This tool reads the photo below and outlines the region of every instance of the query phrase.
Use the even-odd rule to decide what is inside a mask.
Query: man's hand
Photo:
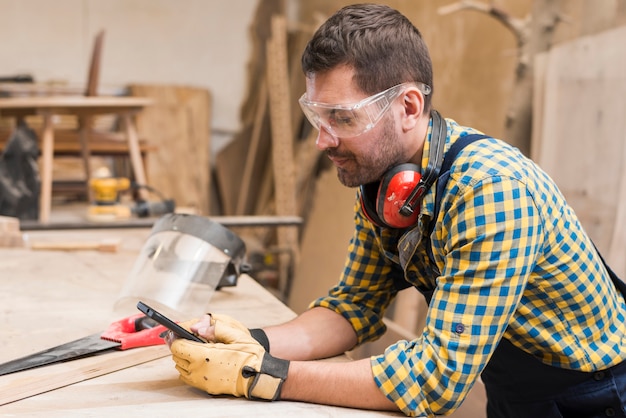
[[[170,348],[182,381],[190,385],[203,390],[213,395],[226,394],[253,399],[277,400],[280,396],[281,387],[287,376],[290,361],[275,358],[269,355],[261,345],[250,337],[254,342],[242,343],[199,343],[186,340],[180,338],[173,341]]]

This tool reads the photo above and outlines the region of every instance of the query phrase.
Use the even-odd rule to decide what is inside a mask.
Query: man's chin
[[[342,169],[337,169],[337,177],[341,184],[347,187],[351,188],[355,188],[360,186],[363,184],[367,184],[371,182],[376,181],[376,179],[369,180],[369,179],[362,178],[351,176]]]

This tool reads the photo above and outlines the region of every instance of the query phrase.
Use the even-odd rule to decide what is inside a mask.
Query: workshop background
[[[206,216],[300,216],[302,225],[233,228],[246,240],[254,269],[252,275],[298,312],[335,282],[341,270],[352,229],[353,190],[340,186],[333,170],[314,148],[314,135],[304,122],[296,100],[305,90],[298,57],[317,25],[340,7],[354,2],[333,0],[54,0],[0,0],[0,77],[31,75],[36,83],[80,87],[86,85],[94,40],[99,31],[106,33],[99,68],[98,95],[133,95],[153,98],[155,103],[136,116],[140,136],[147,142],[146,167],[149,185],[187,210]],[[619,0],[533,0],[459,1],[391,0],[381,2],[401,10],[418,26],[430,48],[435,70],[434,105],[447,117],[513,143],[538,162],[553,176],[580,216],[587,230],[618,273],[626,276],[626,150],[625,141],[626,54],[626,2]],[[423,310],[418,296],[400,297],[404,312],[394,319],[402,333],[419,333],[419,315],[406,315],[406,309]],[[54,179],[73,179],[82,177],[80,162],[55,158]],[[53,215],[62,213],[67,202],[75,203],[82,197],[63,197],[60,185],[54,197]],[[10,122],[0,118],[0,129],[10,129]]]
[[[95,78],[98,95],[149,97],[155,102],[136,115],[149,186],[163,197],[174,199],[178,209],[217,219],[267,217],[265,225],[232,227],[246,242],[253,277],[297,313],[336,282],[342,268],[353,227],[354,190],[340,186],[334,170],[314,148],[314,134],[304,121],[296,100],[305,89],[298,59],[306,42],[323,19],[351,1],[325,0],[0,0],[0,92],[10,92],[15,82],[31,77],[35,94],[66,86],[82,93]],[[510,142],[532,157],[556,180],[608,262],[622,277],[626,276],[626,5],[623,0],[390,0],[381,2],[401,10],[418,26],[429,46],[435,69],[434,104],[445,116]],[[67,148],[65,157],[54,158],[52,219],[82,224],[88,203],[80,152]],[[381,341],[359,348],[352,356],[367,356],[399,338],[412,338],[420,333],[426,307],[414,288],[401,293],[387,316],[389,332]],[[116,175],[132,175],[127,162],[108,155],[106,146],[93,159],[92,168],[106,167]],[[484,396],[478,384],[459,416],[483,409]],[[8,118],[0,118],[0,151],[14,125]],[[115,119],[101,117],[96,127],[114,131],[120,127]],[[102,32],[104,41],[95,66],[93,60],[96,38]],[[77,122],[64,117],[56,119],[55,124],[72,127]],[[38,133],[41,121],[31,116],[27,121]],[[297,217],[301,223],[280,222]]]

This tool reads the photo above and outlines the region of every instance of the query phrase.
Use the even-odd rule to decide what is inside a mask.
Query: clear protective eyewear
[[[431,87],[424,83],[418,82],[407,82],[395,86],[366,98],[357,103],[349,104],[331,104],[307,101],[304,93],[300,98],[299,103],[305,115],[314,128],[321,130],[322,128],[334,136],[340,138],[356,137],[370,130],[379,122],[390,107],[393,101],[400,96],[409,85],[416,85],[423,95],[431,94]]]

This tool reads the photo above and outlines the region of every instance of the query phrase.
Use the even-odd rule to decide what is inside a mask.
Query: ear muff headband
[[[424,175],[405,202],[400,211],[401,215],[408,216],[412,215],[417,207],[419,213],[419,203],[421,203],[421,199],[425,193],[433,184],[439,175],[443,160],[445,144],[445,139],[447,135],[447,127],[439,114],[436,110],[432,110],[431,115],[433,122],[433,127],[431,135],[432,140],[430,145],[428,163]]]
[[[379,184],[375,196],[374,192],[377,182],[361,186],[361,204],[366,217],[376,225],[391,228],[406,228],[415,224],[418,218],[421,199],[425,193],[433,184],[438,177],[442,165],[447,129],[444,121],[436,110],[431,110],[433,125],[431,136],[432,140],[429,152],[428,163],[422,177],[419,166],[408,163],[402,164],[391,169],[384,175]]]

